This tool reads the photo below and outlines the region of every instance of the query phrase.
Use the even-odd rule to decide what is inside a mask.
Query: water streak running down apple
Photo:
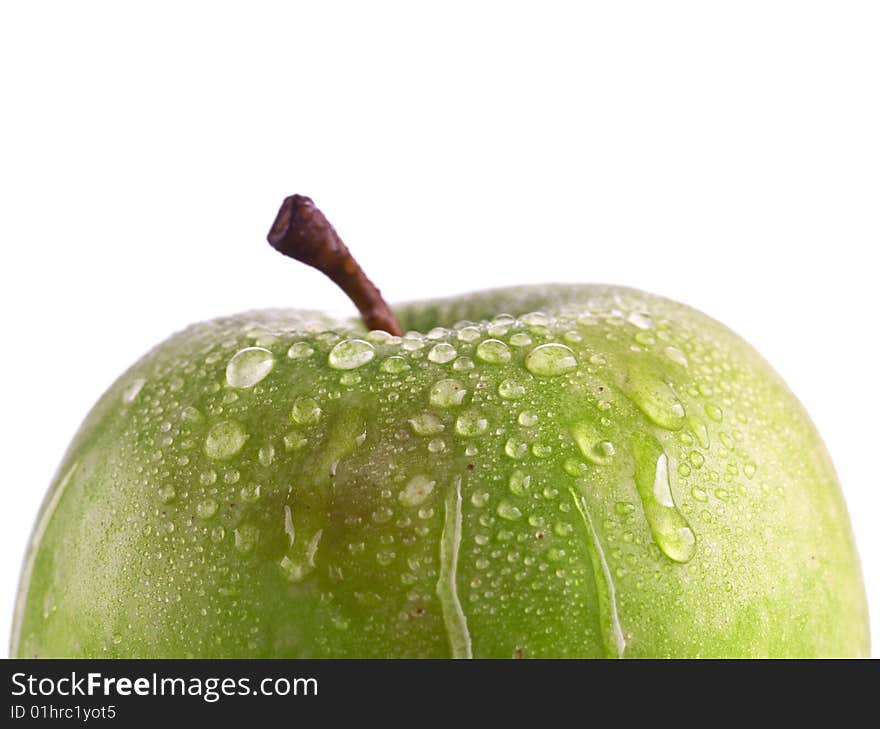
[[[310,199],[288,197],[269,236],[273,246],[326,271],[351,296],[367,324],[303,310],[256,311],[193,325],[153,349],[111,386],[86,419],[62,462],[38,519],[22,575],[10,650],[19,656],[428,657],[856,656],[868,652],[867,607],[849,521],[831,461],[804,409],[766,362],[738,336],[693,308],[628,288],[592,285],[525,286],[389,307]]]

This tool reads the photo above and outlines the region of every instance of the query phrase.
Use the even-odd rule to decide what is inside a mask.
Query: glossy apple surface
[[[867,606],[849,520],[829,455],[801,405],[765,361],[736,334],[691,308],[634,290],[595,286],[549,286],[501,290],[396,308],[407,335],[399,338],[310,312],[257,311],[194,325],[155,348],[109,388],[82,425],[43,504],[23,570],[11,650],[17,656],[311,657],[855,656],[868,654]]]

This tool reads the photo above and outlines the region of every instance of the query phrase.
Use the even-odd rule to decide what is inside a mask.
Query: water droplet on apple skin
[[[635,467],[635,481],[644,512],[655,541],[663,554],[673,562],[686,563],[693,559],[696,549],[696,534],[673,499],[667,456],[658,440],[652,434],[642,433],[635,433],[632,438]]]
[[[226,379],[229,386],[234,388],[245,389],[252,387],[267,377],[275,366],[275,360],[271,351],[260,347],[250,347],[238,351],[230,360],[226,369]]]
[[[438,343],[430,350],[427,357],[429,361],[439,364],[444,364],[449,362],[456,358],[457,352],[454,347],[447,343]]]
[[[407,507],[414,507],[422,504],[430,495],[433,491],[436,483],[436,480],[422,474],[412,478],[407,482],[406,486],[398,495],[398,501],[403,505]]]
[[[223,460],[231,458],[240,451],[249,437],[242,426],[234,421],[222,421],[212,426],[207,435],[204,449],[208,459]]]
[[[376,352],[373,345],[363,339],[348,339],[337,343],[330,352],[328,356],[328,363],[331,368],[342,370],[351,370],[361,367],[374,359]]]
[[[559,343],[548,343],[540,345],[529,352],[525,359],[525,366],[528,371],[535,375],[542,377],[555,377],[574,370],[577,366],[577,360],[572,348]]]
[[[447,408],[453,407],[462,404],[468,392],[462,383],[454,379],[444,379],[435,383],[430,390],[429,399],[430,403],[438,407]]]
[[[511,357],[511,353],[507,345],[502,341],[495,339],[485,339],[477,347],[475,353],[477,358],[484,362],[492,364],[503,364],[510,361]]]

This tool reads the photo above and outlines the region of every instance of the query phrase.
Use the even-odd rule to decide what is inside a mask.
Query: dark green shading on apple
[[[689,307],[631,289],[588,285],[527,286],[399,306],[391,313],[347,253],[315,252],[346,286],[369,326],[308,311],[258,311],[196,324],[156,347],[112,385],[83,423],[42,506],[25,562],[10,649],[15,656],[179,657],[525,657],[856,656],[868,654],[867,604],[846,509],[827,450],[801,405],[758,353],[722,325]],[[340,241],[306,197],[284,202],[308,240]],[[281,210],[272,243],[281,249],[292,228]]]

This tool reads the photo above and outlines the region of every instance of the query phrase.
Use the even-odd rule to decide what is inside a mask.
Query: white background
[[[8,636],[17,577],[30,528],[56,465],[80,421],[106,386],[149,347],[194,320],[256,307],[291,306],[348,311],[347,302],[319,275],[280,257],[263,241],[281,198],[296,191],[314,196],[389,299],[403,300],[519,283],[562,281],[619,283],[646,289],[694,305],[742,333],[782,374],[811,412],[835,459],[854,523],[874,614],[874,654],[880,653],[880,521],[878,353],[878,266],[874,258],[880,235],[880,10],[874,2],[456,3],[126,3],[4,2],[0,11],[0,256],[2,505],[0,509],[0,636]]]

